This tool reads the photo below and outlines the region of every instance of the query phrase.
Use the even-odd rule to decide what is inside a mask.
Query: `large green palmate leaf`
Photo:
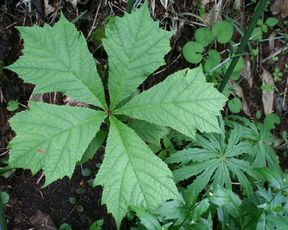
[[[216,117],[219,113],[227,99],[213,87],[213,84],[207,83],[200,67],[193,69],[187,69],[179,71],[171,75],[161,83],[135,97],[125,105],[114,112],[114,113],[127,115],[137,119],[144,120],[159,125],[170,127],[190,137],[195,138],[196,128],[202,132],[220,132],[219,125]]]
[[[83,154],[99,128],[106,115],[102,112],[85,108],[52,105],[40,103],[31,103],[31,109],[17,114],[9,121],[13,129],[16,133],[16,137],[10,142],[10,154],[9,163],[11,167],[30,169],[34,174],[43,168],[45,175],[45,186],[52,182],[67,175],[70,177],[73,173],[76,162],[80,160]]]
[[[61,92],[79,101],[98,106],[104,107],[104,94],[101,80],[97,72],[94,60],[87,47],[86,41],[82,34],[76,30],[74,25],[71,23],[62,15],[58,23],[51,27],[46,24],[42,27],[37,26],[29,27],[17,27],[24,41],[24,55],[16,62],[7,68],[17,73],[25,82],[35,84],[34,93]]]
[[[102,202],[106,204],[109,212],[114,216],[118,228],[120,227],[121,221],[128,211],[128,207],[141,207],[152,211],[157,209],[161,203],[169,199],[180,199],[177,189],[174,183],[172,174],[165,163],[153,154],[149,148],[133,130],[115,118],[110,118],[110,129],[108,137],[106,151],[104,160],[96,177],[94,185],[102,185],[104,189],[102,197]]]
[[[126,13],[123,18],[116,18],[114,23],[109,23],[105,31],[106,38],[102,40],[104,47],[108,55],[109,63],[109,86],[111,106],[113,108],[120,102],[134,92],[139,85],[153,72],[162,65],[165,64],[163,56],[170,50],[169,40],[173,33],[159,29],[159,23],[153,21],[149,13],[147,1],[140,9],[130,15]]]

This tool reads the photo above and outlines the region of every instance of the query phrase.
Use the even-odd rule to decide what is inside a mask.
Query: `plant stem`
[[[127,7],[126,6],[126,11],[130,14],[132,11],[134,5],[136,1],[137,0],[128,0]]]
[[[245,47],[246,47],[250,37],[255,27],[267,4],[268,0],[260,0],[260,2],[259,2],[254,15],[251,21],[237,50],[234,56],[233,57],[231,62],[227,70],[224,75],[223,79],[219,87],[219,91],[222,93],[230,77],[233,72],[236,65]]]
[[[6,220],[4,210],[4,204],[3,206],[1,191],[0,192],[0,230],[7,230]]]

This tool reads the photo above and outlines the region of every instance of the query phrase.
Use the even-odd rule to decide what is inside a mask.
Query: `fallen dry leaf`
[[[246,56],[244,60],[245,64],[244,63],[244,67],[241,73],[241,77],[242,75],[244,79],[246,79],[249,85],[250,90],[251,89],[253,85],[253,80],[251,72],[251,63],[249,57],[250,56]]]
[[[280,14],[282,18],[286,18],[288,15],[288,0],[275,0],[271,5],[270,9],[273,14],[273,15],[277,15]]]
[[[44,10],[45,16],[47,16],[55,12],[56,11],[56,7],[49,3],[51,2],[48,0],[44,0]]]
[[[264,111],[265,115],[269,114],[273,112],[274,92],[274,88],[272,91],[262,90],[262,102],[264,107]],[[272,75],[267,70],[263,69],[263,72],[261,76],[262,84],[273,85],[273,86],[275,85],[274,82]]]
[[[74,100],[73,98],[66,96],[64,100],[65,105],[72,106],[84,107],[88,107],[88,104]]]
[[[44,93],[40,93],[42,94],[31,94],[30,99],[29,97],[29,101],[39,102],[43,102],[44,100],[43,99]]]
[[[242,104],[242,109],[245,114],[249,117],[251,117],[250,109],[249,108],[245,99],[245,98],[242,88],[237,82],[230,80],[229,79],[229,83],[233,88],[233,90],[236,96],[239,96],[237,97],[241,98]]]
[[[210,26],[214,24],[218,21],[221,20],[221,15],[223,4],[223,0],[219,0],[213,7],[210,11],[206,16],[205,19],[205,23],[206,21],[207,25],[211,25]]]
[[[31,217],[31,221],[32,225],[36,227],[37,230],[57,230],[57,229],[51,218],[48,214],[42,213],[39,209],[35,215]]]
[[[272,51],[275,49],[275,38],[277,35],[277,33],[273,31],[269,36],[268,40],[269,38],[269,50]]]
[[[234,3],[234,7],[235,9],[240,10],[242,5],[242,0],[235,0]]]

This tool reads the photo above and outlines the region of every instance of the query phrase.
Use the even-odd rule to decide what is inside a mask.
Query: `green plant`
[[[249,160],[254,167],[270,167],[276,170],[280,170],[277,159],[276,154],[273,148],[274,138],[270,132],[271,128],[268,128],[266,124],[262,124],[260,123],[256,124],[251,122],[247,119],[239,116],[229,116],[226,122],[229,126],[236,127],[241,133],[241,141],[244,147],[244,150]]]
[[[262,91],[267,92],[273,92],[275,88],[275,85],[274,84],[270,84],[264,81],[263,80],[261,87]]]
[[[2,191],[0,194],[0,229],[7,230],[7,226],[6,219],[4,211],[4,204],[2,198]]]
[[[263,35],[263,33],[267,33],[269,31],[269,27],[271,27],[271,28],[278,24],[278,19],[273,17],[269,17],[265,22],[261,19],[259,19],[257,23],[257,27],[255,27],[252,34],[250,39],[256,41],[258,41],[262,39]]]
[[[202,44],[197,42],[191,41],[189,42],[187,42],[183,48],[183,55],[186,60],[191,63],[195,64],[200,63],[203,57],[202,54],[204,52],[204,48]]]
[[[234,97],[234,98],[228,101],[228,106],[229,110],[233,113],[238,113],[240,112],[242,107],[242,103],[240,99],[236,97]]]
[[[221,21],[217,23],[212,27],[212,34],[217,40],[220,44],[224,44],[228,42],[229,42],[232,37],[233,33],[233,26],[227,21]]]
[[[275,81],[278,82],[276,81],[281,81],[283,76],[283,74],[279,68],[280,67],[276,67],[274,70],[273,75]]]
[[[72,227],[68,224],[66,223],[65,223],[61,224],[61,226],[59,228],[59,230],[72,230]]]
[[[195,197],[209,184],[209,187],[214,188],[218,185],[223,186],[231,190],[232,188],[232,180],[236,180],[240,182],[240,185],[244,190],[247,195],[251,195],[252,191],[252,188],[248,178],[249,176],[255,179],[255,175],[249,161],[242,158],[245,153],[245,145],[241,140],[242,132],[237,128],[232,129],[229,133],[225,133],[224,124],[222,124],[222,132],[219,134],[210,134],[202,136],[199,135],[196,139],[195,143],[195,147],[185,149],[172,155],[166,159],[166,163],[179,165],[173,172],[176,182],[182,181],[192,177],[196,177],[192,184],[188,186],[187,190]]]
[[[211,31],[209,28],[198,28],[195,32],[195,41],[190,41],[186,43],[182,50],[184,58],[190,63],[195,64],[202,62],[204,49],[206,47],[214,41],[214,39],[221,44],[225,44],[231,40],[233,33],[233,27],[229,22],[225,21],[220,21],[213,26]],[[221,57],[219,53],[215,50],[209,50],[207,57],[205,61],[205,68],[206,72],[211,70],[221,62]]]
[[[273,136],[264,124],[252,122],[245,118],[233,115],[225,119],[226,129],[221,121],[222,134],[203,134],[194,140],[186,140],[187,148],[179,152],[167,151],[170,155],[165,161],[172,166],[176,181],[180,180],[178,186],[185,202],[174,200],[164,202],[155,212],[148,212],[142,208],[131,208],[132,213],[129,218],[137,225],[130,230],[143,229],[167,229],[171,230],[202,229],[239,229],[244,230],[267,229],[285,229],[287,225],[287,206],[288,185],[287,175],[282,173],[278,164],[275,153],[272,147],[274,140]],[[165,138],[177,137],[170,134]],[[210,176],[208,172],[212,172]]]
[[[7,105],[7,110],[11,112],[12,112],[18,109],[19,108],[19,104],[18,101],[9,101]]]
[[[101,230],[102,228],[102,224],[103,226],[104,220],[102,219],[100,219],[95,221],[89,226],[89,230]]]
[[[173,181],[173,176],[167,165],[156,156],[136,132],[123,122],[129,117],[161,126],[170,127],[191,138],[195,138],[196,129],[202,132],[220,132],[217,117],[227,99],[215,89],[211,83],[206,83],[201,68],[180,70],[152,88],[135,96],[138,87],[151,73],[164,64],[164,56],[169,50],[169,40],[173,33],[160,29],[158,24],[151,19],[146,2],[144,6],[137,11],[108,23],[105,32],[106,37],[103,41],[103,45],[108,55],[109,65],[109,79],[108,83],[109,95],[104,95],[101,79],[97,72],[93,58],[89,53],[83,35],[75,30],[74,26],[62,15],[58,23],[53,27],[46,25],[41,28],[36,26],[18,28],[24,41],[24,54],[18,61],[7,68],[17,73],[26,82],[35,84],[34,93],[61,92],[74,99],[91,105],[91,108],[60,106],[31,102],[29,110],[16,114],[10,121],[11,126],[16,133],[16,137],[10,142],[10,156],[9,163],[12,167],[30,169],[34,174],[43,168],[45,175],[45,186],[60,178],[72,175],[76,164],[86,155],[85,150],[95,143],[100,126],[104,121],[109,127],[109,131],[104,160],[97,174],[94,184],[104,186],[102,202],[107,205],[107,209],[114,216],[118,229],[129,207],[138,207],[152,211],[157,209],[162,202],[171,199],[182,200]]]

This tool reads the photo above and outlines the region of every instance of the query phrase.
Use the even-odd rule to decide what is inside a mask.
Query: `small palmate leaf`
[[[240,142],[241,133],[236,128],[231,131],[229,138],[225,138],[224,131],[220,134],[208,134],[206,138],[199,135],[196,140],[195,144],[202,148],[190,148],[178,152],[166,159],[166,162],[171,163],[182,163],[179,168],[176,168],[173,172],[176,183],[192,177],[197,176],[193,183],[187,187],[189,192],[192,192],[197,195],[200,192],[210,183],[211,183],[210,187],[214,187],[217,185],[224,186],[229,189],[232,189],[232,182],[235,177],[239,181],[245,192],[248,196],[252,194],[252,188],[248,178],[255,177],[255,175],[249,162],[238,158],[242,156],[245,151],[244,144]]]
[[[66,95],[71,97],[79,101],[98,106],[104,107],[104,95],[101,80],[97,72],[94,60],[87,47],[86,41],[82,34],[76,30],[74,25],[71,23],[62,15],[59,21],[52,27],[46,24],[42,27],[37,26],[29,27],[17,27],[21,34],[21,36],[24,40],[24,46],[23,55],[13,64],[6,68],[17,73],[25,82],[35,84],[36,86],[33,93],[62,92]]]
[[[31,103],[31,109],[17,114],[9,121],[13,129],[16,133],[16,137],[10,142],[10,154],[9,163],[11,167],[30,169],[34,174],[43,168],[45,175],[45,185],[65,176],[72,176],[76,162],[80,160],[85,150],[98,130],[106,115],[102,112],[84,108],[51,105],[40,103]]]
[[[103,41],[104,48],[108,54],[109,64],[109,86],[111,105],[113,109],[120,102],[126,98],[137,89],[138,86],[154,71],[165,63],[164,56],[170,49],[169,41],[172,33],[159,28],[159,22],[154,22],[150,15],[146,1],[140,9],[130,14],[126,14],[121,18],[116,18],[114,23],[108,25],[105,31],[106,37]]]
[[[170,127],[190,137],[194,138],[195,136],[196,128],[202,132],[218,132],[220,131],[218,122],[216,117],[226,101],[226,97],[224,96],[215,89],[211,83],[207,83],[200,67],[191,70],[187,69],[179,71],[169,76],[166,80],[150,89],[136,96],[124,106],[116,110],[114,113],[123,114],[142,120],[159,125]]]
[[[148,209],[148,211],[155,211],[160,205],[163,202],[170,199],[179,199],[179,195],[176,187],[174,183],[172,174],[165,163],[155,156],[142,139],[130,128],[112,116],[110,120],[111,123],[104,160],[96,177],[94,185],[101,185],[104,187],[102,200],[107,206],[108,211],[114,216],[118,229],[123,218],[128,211],[128,207],[135,207]]]

